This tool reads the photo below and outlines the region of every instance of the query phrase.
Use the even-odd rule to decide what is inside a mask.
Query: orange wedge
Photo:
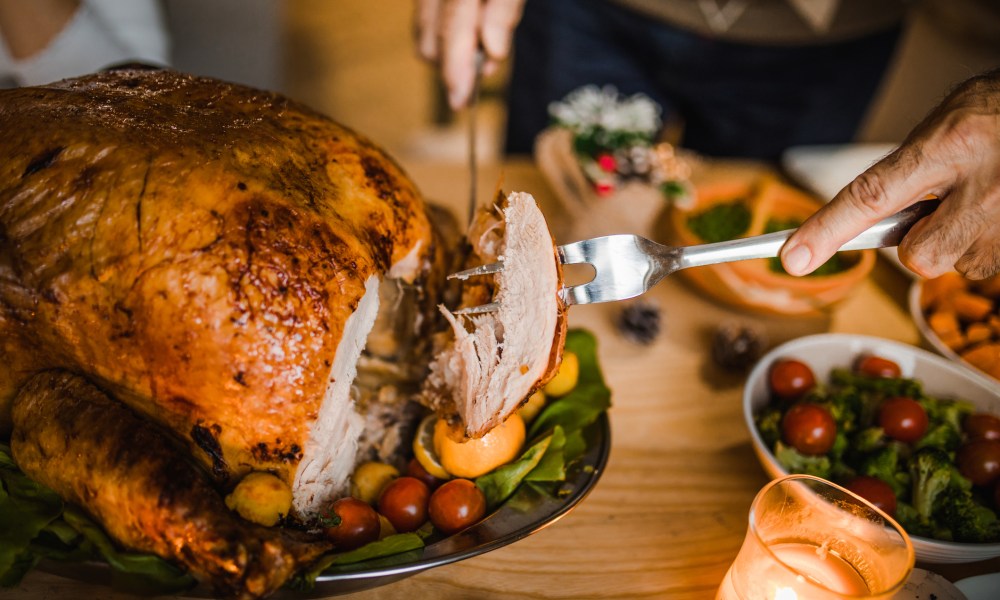
[[[508,417],[506,421],[480,438],[465,438],[461,432],[452,429],[445,420],[438,420],[434,427],[433,447],[444,470],[452,476],[471,479],[487,473],[517,458],[525,441],[526,432],[524,421],[518,414],[514,413]]]

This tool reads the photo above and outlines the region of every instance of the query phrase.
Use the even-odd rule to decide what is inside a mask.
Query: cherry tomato
[[[380,530],[380,524],[378,515],[374,509],[365,502],[353,497],[346,497],[333,502],[329,510],[323,516],[324,526],[324,535],[333,542],[339,550],[348,550],[356,548],[378,539]]]
[[[927,414],[923,407],[916,401],[907,397],[893,397],[885,400],[880,407],[879,416],[879,424],[883,429],[888,437],[906,443],[911,443],[920,439],[926,431],[929,423]]]
[[[398,532],[410,532],[419,528],[427,519],[427,509],[430,492],[425,483],[413,477],[403,476],[392,481],[383,489],[378,500],[378,511],[385,516]]]
[[[803,454],[812,455],[821,455],[829,451],[833,445],[836,437],[836,423],[830,412],[824,407],[810,403],[801,403],[793,406],[786,412],[782,420],[782,432],[784,441]]]
[[[980,486],[988,486],[1000,477],[1000,441],[994,440],[976,440],[965,444],[957,451],[956,460],[959,471],[974,484]]]
[[[845,487],[849,490],[860,496],[892,517],[896,509],[896,504],[897,500],[893,489],[885,482],[879,478],[865,475],[859,475],[850,481]]]
[[[429,513],[431,521],[435,527],[448,535],[455,533],[479,521],[485,513],[486,503],[484,494],[472,481],[465,479],[453,479],[441,485],[432,495],[429,502]]]
[[[436,478],[427,471],[416,458],[412,458],[409,462],[406,469],[406,475],[420,480],[426,484],[430,490],[434,490],[441,484],[443,480]]]
[[[859,358],[855,366],[855,370],[859,373],[875,378],[897,378],[901,376],[901,370],[898,364],[888,359],[873,355],[865,355]]]
[[[779,398],[785,400],[794,400],[800,397],[815,386],[815,376],[807,364],[791,359],[783,359],[775,362],[770,369],[769,378],[771,390]]]
[[[967,417],[963,424],[963,428],[970,440],[986,439],[993,440],[1000,440],[1000,418],[988,413],[975,413]]]

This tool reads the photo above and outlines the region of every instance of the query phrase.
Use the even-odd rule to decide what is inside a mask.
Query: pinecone
[[[726,369],[737,370],[745,369],[755,363],[760,357],[766,345],[766,341],[763,331],[757,327],[745,324],[735,323],[726,323],[717,327],[713,335],[711,352],[714,360],[718,365]]]
[[[659,335],[661,328],[661,312],[658,306],[649,302],[635,301],[626,306],[619,315],[616,324],[623,336],[637,343],[645,345],[650,344]]]

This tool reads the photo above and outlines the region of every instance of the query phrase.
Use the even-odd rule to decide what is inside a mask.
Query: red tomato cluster
[[[816,384],[815,376],[809,366],[799,360],[783,359],[775,362],[768,373],[771,393],[779,400],[787,403],[796,402],[784,414],[781,424],[782,440],[804,455],[822,455],[830,451],[836,439],[837,429],[836,421],[827,408],[803,399]],[[993,486],[994,502],[1000,508],[1000,417],[985,413],[976,413],[968,417],[963,424],[964,442],[956,454],[956,464],[960,472],[975,485],[982,487]],[[926,410],[917,400],[907,397],[891,397],[883,401],[878,412],[878,423],[887,437],[910,445],[921,439],[928,430],[929,420]],[[891,487],[880,479],[867,476],[857,476],[845,486],[890,515],[896,510],[896,498]],[[888,359],[873,355],[863,355],[854,364],[854,371],[872,377],[896,378],[902,376],[899,365]]]
[[[398,477],[386,485],[381,492],[374,508],[361,500],[349,497],[335,501],[323,517],[324,533],[339,549],[350,550],[379,539],[381,514],[399,533],[415,531],[430,519],[433,526],[448,536],[481,520],[486,510],[485,494],[471,481],[466,479],[454,479],[444,482],[433,477],[414,459],[409,463],[405,476]]]
[[[960,472],[974,484],[985,487],[995,484],[994,491],[996,505],[1000,508],[1000,418],[986,413],[976,413],[966,418],[962,428],[968,440],[957,451],[956,460]]]
[[[859,475],[850,481],[845,487],[849,490],[860,496],[890,516],[894,516],[897,500],[894,492],[890,485],[879,478],[866,475]]]
[[[879,411],[879,426],[882,427],[888,437],[906,443],[913,443],[920,439],[925,433],[928,427],[929,420],[925,410],[916,400],[906,397],[892,397],[883,401]]]

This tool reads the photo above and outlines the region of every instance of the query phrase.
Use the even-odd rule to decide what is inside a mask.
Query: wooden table
[[[621,307],[607,304],[572,308],[570,325],[588,328],[597,335],[601,362],[612,393],[612,450],[608,467],[593,492],[565,518],[525,540],[476,558],[428,571],[397,583],[353,596],[360,599],[420,598],[452,599],[525,598],[640,598],[711,599],[741,545],[746,530],[748,508],[755,494],[768,480],[753,452],[741,411],[742,374],[727,372],[714,365],[709,354],[709,338],[716,324],[731,320],[757,323],[767,331],[772,345],[798,336],[823,332],[863,333],[915,344],[919,337],[904,305],[910,279],[886,263],[880,263],[869,280],[826,317],[803,319],[758,318],[715,304],[694,292],[680,280],[668,278],[646,296],[661,306],[664,330],[651,346],[640,346],[621,338],[612,322]],[[120,600],[128,596],[35,571],[13,590],[0,591],[0,599],[23,600],[31,598]],[[406,167],[426,196],[466,214],[467,173],[459,166],[410,164]],[[558,223],[549,186],[529,161],[505,164],[503,189],[531,192]],[[1000,570],[1000,559],[970,565],[929,567],[951,579]],[[490,198],[502,169],[482,168],[480,198]]]

